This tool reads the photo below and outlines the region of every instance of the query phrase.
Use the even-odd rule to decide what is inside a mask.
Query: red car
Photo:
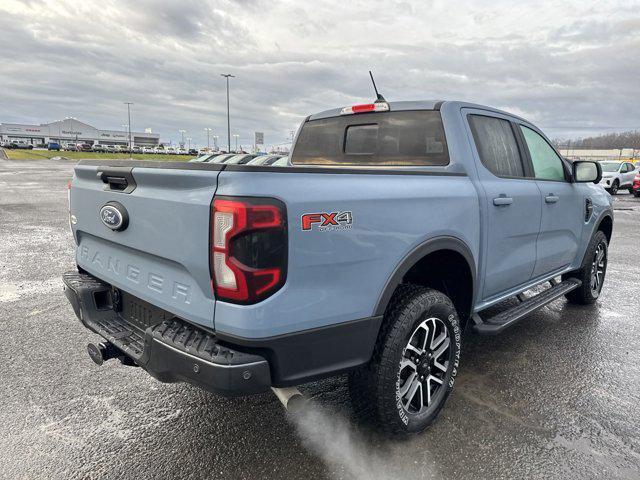
[[[640,173],[639,173],[635,175],[632,187],[633,193],[635,197],[640,197]]]

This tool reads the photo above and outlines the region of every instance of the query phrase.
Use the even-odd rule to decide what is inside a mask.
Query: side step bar
[[[582,282],[578,279],[572,278],[559,283],[551,282],[552,287],[530,298],[526,299],[521,295],[517,296],[521,303],[486,320],[482,320],[478,314],[474,314],[472,318],[475,323],[472,328],[476,333],[484,335],[494,335],[499,333],[516,323],[529,314],[548,304],[569,292],[581,286]]]

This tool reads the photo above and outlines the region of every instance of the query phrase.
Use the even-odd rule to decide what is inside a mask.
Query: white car
[[[638,170],[631,162],[617,161],[601,161],[600,164],[602,168],[602,179],[599,183],[613,195],[617,194],[619,189],[628,189],[633,195],[633,184],[635,176],[638,172]]]
[[[151,154],[155,153],[155,149],[152,147],[143,147],[142,149],[142,153],[145,154]]]

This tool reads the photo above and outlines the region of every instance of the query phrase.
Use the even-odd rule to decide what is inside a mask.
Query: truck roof
[[[527,120],[512,113],[488,106],[464,101],[436,100],[416,100],[414,101],[402,101],[388,102],[391,111],[416,110],[440,110],[442,105],[446,104],[455,108],[471,108],[485,110],[511,116],[522,120],[529,123]],[[343,107],[329,109],[312,115],[306,120],[314,120],[339,116]]]

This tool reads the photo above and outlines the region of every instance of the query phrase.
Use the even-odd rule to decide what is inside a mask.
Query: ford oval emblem
[[[103,224],[107,227],[115,231],[120,231],[125,229],[128,224],[128,213],[124,206],[117,202],[109,202],[102,207],[100,211],[100,217]]]

